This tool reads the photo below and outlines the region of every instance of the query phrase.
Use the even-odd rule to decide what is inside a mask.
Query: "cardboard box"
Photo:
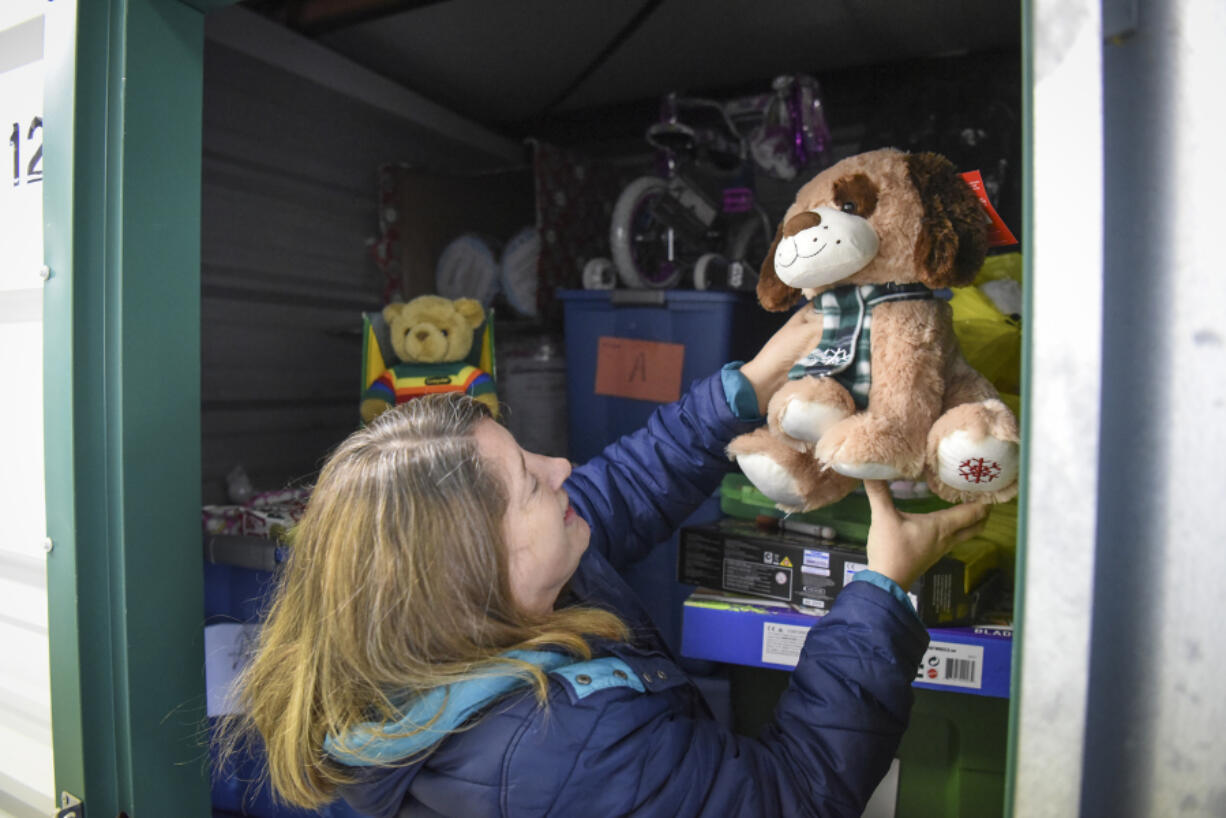
[[[855,543],[825,541],[801,533],[764,529],[749,521],[727,518],[712,524],[682,528],[678,556],[678,580],[684,584],[700,586],[787,603],[819,615],[824,614],[855,573],[868,567],[865,546]],[[908,591],[924,624],[952,626],[971,622],[979,611],[987,609],[999,595],[998,551],[995,544],[973,540],[954,548]]]
[[[799,660],[809,629],[819,620],[800,613],[785,603],[749,598],[735,599],[727,595],[700,589],[688,598],[684,604],[681,652],[683,657],[781,670],[792,670]],[[918,668],[915,687],[1008,698],[1010,689],[1012,642],[1008,636],[992,636],[976,633],[974,628],[930,628],[930,644]]]

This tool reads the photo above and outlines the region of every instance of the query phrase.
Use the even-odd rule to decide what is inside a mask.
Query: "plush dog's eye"
[[[867,219],[874,213],[878,202],[879,190],[873,180],[863,173],[858,173],[835,181],[833,192],[833,200],[842,211],[849,214],[853,214],[860,218]]]
[[[447,336],[448,338],[448,330],[443,329],[441,332],[442,336],[446,338]]]

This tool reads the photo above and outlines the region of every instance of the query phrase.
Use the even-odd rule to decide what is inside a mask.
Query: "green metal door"
[[[53,545],[47,561],[54,753],[57,790],[83,799],[90,816],[207,816],[209,812],[205,758],[201,563],[199,523],[199,254],[203,11],[173,0],[56,0],[46,11],[45,261],[52,272],[44,291],[47,529]]]

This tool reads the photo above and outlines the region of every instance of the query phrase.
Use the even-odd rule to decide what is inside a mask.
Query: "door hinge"
[[[67,792],[62,792],[60,798],[60,808],[55,815],[55,818],[85,818],[84,805],[82,801]]]

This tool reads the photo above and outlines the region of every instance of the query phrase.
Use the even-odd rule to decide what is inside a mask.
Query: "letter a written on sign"
[[[646,352],[640,351],[635,355],[633,365],[627,380],[630,381],[641,381],[646,382],[648,379]]]
[[[680,396],[685,347],[680,344],[646,341],[605,336],[598,339],[594,393],[599,394],[665,403],[677,400]]]

